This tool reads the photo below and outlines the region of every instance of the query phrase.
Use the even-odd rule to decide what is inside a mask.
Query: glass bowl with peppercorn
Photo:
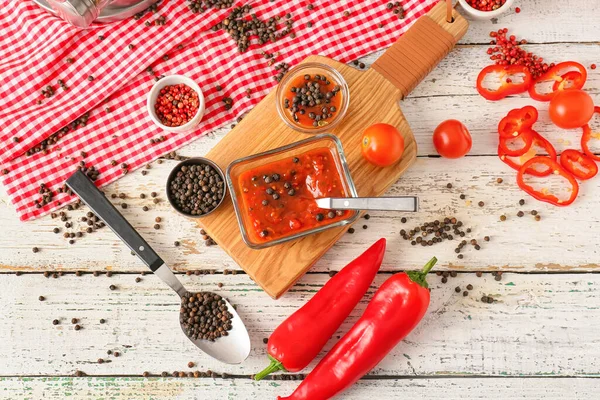
[[[170,75],[162,78],[153,85],[148,95],[147,102],[147,107],[150,117],[155,124],[166,131],[178,133],[194,130],[201,121],[205,111],[205,101],[201,88],[191,79],[182,75]]]
[[[279,115],[286,124],[292,128],[303,133],[314,134],[331,131],[343,118],[347,111],[349,103],[349,89],[347,83],[339,72],[326,64],[318,63],[304,63],[290,69],[277,87],[276,96],[276,106]]]
[[[459,0],[459,2],[464,11],[470,15],[474,19],[481,20],[495,18],[509,10],[514,0]]]
[[[227,168],[226,178],[243,240],[251,248],[260,249],[297,239],[333,228],[341,228],[355,221],[359,215],[359,211],[323,209],[318,207],[316,199],[326,197],[358,197],[348,166],[340,140],[332,134],[320,134],[288,145],[233,161]]]
[[[196,218],[200,218],[210,214],[216,210],[223,202],[226,196],[227,189],[225,179],[223,172],[217,164],[212,161],[202,157],[197,157],[185,160],[176,165],[167,178],[166,192],[168,201],[175,210],[186,217]]]

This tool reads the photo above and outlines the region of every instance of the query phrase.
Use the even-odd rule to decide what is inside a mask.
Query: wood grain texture
[[[421,48],[428,43],[419,36],[428,35],[432,41],[442,41],[447,51],[424,52],[407,70],[415,79],[403,78],[399,86],[396,74],[389,74],[397,67],[398,58],[394,56],[388,57],[389,62],[380,62],[378,70],[371,69],[364,73],[330,59],[316,56],[309,57],[303,62],[317,62],[329,65],[339,71],[348,84],[351,100],[347,115],[341,123],[331,131],[342,141],[353,180],[360,196],[380,196],[396,181],[415,159],[417,151],[412,133],[402,113],[395,104],[397,100],[409,93],[440,60],[450,51],[457,39],[463,36],[467,27],[466,23],[457,13],[455,22],[450,24],[439,20],[445,4],[440,3],[416,24],[415,33],[408,34],[389,50],[393,54],[398,53],[402,56],[409,53],[413,47]],[[327,251],[341,236],[348,227],[342,227],[333,229],[274,247],[260,250],[250,249],[242,240],[230,198],[214,213],[202,219],[200,223],[241,268],[273,298],[278,298]],[[275,108],[275,91],[267,95],[242,121],[206,155],[224,169],[234,160],[301,140],[303,135],[289,128],[278,118]],[[388,123],[398,128],[405,140],[405,150],[402,160],[395,166],[384,169],[374,167],[365,161],[360,154],[359,147],[361,133],[366,127],[375,122]],[[396,87],[390,83],[390,77],[395,77]]]
[[[456,8],[471,24],[470,29],[461,42],[472,44],[487,44],[489,40],[489,31],[506,27],[516,34],[525,38],[532,43],[598,43],[597,22],[594,17],[598,11],[598,0],[523,0],[515,1],[511,10],[493,20],[474,20],[465,14],[459,4]],[[515,7],[521,7],[521,12],[517,14],[514,11]]]
[[[244,275],[182,276],[182,282],[192,291],[214,291],[229,299],[244,319],[249,331],[253,348],[249,358],[242,365],[224,365],[202,354],[181,332],[178,321],[179,298],[154,275],[146,275],[136,284],[136,274],[116,274],[111,277],[86,275],[78,277],[71,274],[55,279],[33,274],[17,275],[0,275],[0,356],[0,376],[24,375],[28,376],[51,375],[71,376],[77,369],[89,375],[141,375],[145,370],[157,376],[163,371],[188,371],[187,362],[197,363],[195,369],[248,377],[265,367],[268,362],[263,341],[277,325],[314,295],[329,278],[327,274],[307,274],[281,300],[272,300]],[[410,376],[600,376],[600,274],[504,274],[502,282],[495,281],[491,273],[478,278],[472,273],[462,273],[443,285],[439,276],[429,276],[432,292],[430,308],[420,325],[369,374],[383,377]],[[304,372],[310,371],[341,335],[357,320],[376,287],[382,284],[390,275],[379,274],[368,294],[345,322],[317,359]],[[455,287],[465,288],[469,283],[475,287],[467,298],[455,291]],[[485,293],[497,300],[494,304],[481,303],[480,299]],[[74,331],[71,318],[77,318],[82,330]],[[108,356],[107,350],[122,352],[120,357]],[[52,325],[52,319],[59,319],[60,325]],[[98,357],[107,360],[102,364],[97,363]],[[384,262],[393,262],[388,253]]]
[[[343,75],[349,87],[351,100],[347,115],[342,123],[332,130],[342,143],[354,183],[360,196],[373,196],[382,194],[408,167],[415,160],[417,149],[410,129],[395,102],[400,96],[399,91],[374,70],[362,72],[324,57],[311,56],[304,62],[318,62],[332,66]],[[219,209],[199,222],[240,267],[272,297],[278,298],[328,250],[345,231],[347,227],[335,228],[291,242],[260,250],[253,250],[243,243],[230,196]],[[271,91],[240,124],[220,141],[206,156],[225,169],[228,164],[236,159],[289,144],[305,138],[304,134],[295,131],[285,125],[278,116],[275,109],[275,93]],[[375,122],[385,122],[398,127],[405,139],[405,154],[398,165],[385,170],[369,165],[360,154],[360,136],[363,128]]]
[[[345,234],[315,265],[310,271],[327,271],[340,269],[380,237],[388,238],[388,260],[381,270],[395,270],[417,266],[434,254],[441,260],[435,270],[451,269],[472,271],[493,269],[520,271],[597,271],[600,257],[596,241],[581,238],[594,238],[600,219],[597,209],[597,200],[600,195],[600,178],[582,183],[579,198],[571,207],[559,208],[531,199],[516,186],[515,172],[495,157],[470,157],[459,160],[448,160],[436,158],[421,158],[388,190],[387,195],[419,195],[421,212],[417,215],[387,212],[371,212],[370,220],[358,219],[355,234]],[[64,223],[46,218],[26,224],[20,223],[10,207],[4,206],[0,210],[3,232],[0,236],[0,262],[2,271],[82,270],[145,271],[146,267],[108,230],[85,236],[72,246],[62,236]],[[128,208],[122,212],[171,267],[182,272],[203,269],[240,269],[219,247],[205,247],[194,222],[175,213],[164,200],[163,183],[175,162],[169,161],[159,165],[154,164],[148,175],[143,177],[137,172],[128,175],[109,188],[109,193],[127,193]],[[458,260],[454,251],[457,242],[444,242],[433,247],[412,246],[400,238],[398,231],[454,214],[473,230],[472,237],[482,241],[483,236],[491,235],[491,242],[482,244],[481,252],[468,247],[463,260]],[[161,202],[157,205],[139,198],[139,193],[148,193],[158,191]],[[540,213],[542,220],[537,223],[528,212],[534,208]],[[157,216],[162,218],[160,230],[153,230],[154,220]],[[84,215],[86,210],[68,213],[76,220]],[[52,229],[57,226],[63,227],[60,234],[53,234]],[[34,254],[30,249],[37,245],[42,251]],[[515,216],[520,209],[527,214],[522,218]],[[503,223],[498,220],[503,213],[509,219]],[[146,213],[141,210],[145,204],[152,209]],[[527,200],[524,206],[517,205],[520,199]],[[174,241],[181,241],[181,247],[173,247]],[[495,183],[498,177],[505,179],[502,184]],[[403,225],[401,218],[407,216],[409,221]],[[484,201],[485,207],[478,207],[478,201]],[[466,194],[466,200],[459,199],[460,194]],[[123,200],[110,200],[117,204]],[[364,223],[369,229],[361,229]],[[449,190],[446,183],[454,186]]]
[[[254,382],[247,379],[217,379],[161,378],[101,377],[79,378],[59,377],[55,378],[0,378],[0,400],[33,399],[62,400],[66,398],[74,400],[92,399],[115,400],[141,399],[150,400],[233,400],[237,399],[252,400],[269,400],[292,393],[298,382],[284,381],[272,381]],[[445,399],[452,400],[474,399],[551,400],[578,399],[594,399],[600,389],[600,379],[586,378],[555,379],[549,378],[531,379],[523,378],[505,379],[501,378],[479,379],[447,378],[449,379],[413,379],[361,380],[339,398],[347,400],[416,399],[427,400]]]
[[[446,2],[439,2],[428,14],[415,22],[410,29],[377,59],[372,68],[383,76],[401,91],[402,98],[406,97],[439,63],[454,47],[457,41],[465,35],[469,23],[457,12],[452,10],[452,22],[447,22]]]
[[[581,198],[568,209],[558,209],[527,200],[525,210],[540,209],[542,221],[515,217],[522,194],[513,183],[514,173],[496,159],[495,123],[510,109],[531,103],[520,95],[494,104],[478,97],[473,84],[480,69],[488,63],[489,30],[505,27],[530,42],[525,48],[551,62],[578,60],[587,67],[600,61],[597,13],[599,0],[522,0],[515,3],[523,12],[505,14],[496,21],[471,21],[470,29],[452,53],[400,104],[416,138],[420,158],[388,192],[392,194],[417,193],[423,198],[420,222],[453,212],[473,226],[478,238],[491,232],[492,240],[480,253],[470,248],[459,266],[450,242],[431,248],[416,248],[398,239],[398,230],[405,227],[397,214],[373,213],[366,230],[344,235],[302,279],[282,300],[273,301],[244,275],[222,275],[182,278],[192,288],[216,290],[216,282],[224,282],[223,292],[235,301],[250,323],[254,352],[241,370],[228,370],[209,362],[187,343],[176,323],[177,298],[150,274],[135,284],[135,274],[116,274],[112,277],[66,276],[48,281],[38,273],[48,270],[108,270],[130,272],[146,270],[108,230],[82,238],[73,247],[51,230],[60,224],[47,218],[25,224],[19,222],[0,187],[0,357],[0,399],[199,399],[269,399],[291,393],[298,382],[267,381],[254,384],[248,376],[266,364],[262,341],[282,319],[302,304],[327,281],[324,271],[338,270],[380,236],[389,238],[388,251],[382,271],[415,268],[434,253],[442,260],[437,269],[531,271],[537,274],[505,274],[502,282],[461,273],[444,286],[434,277],[432,308],[422,326],[387,357],[371,378],[361,381],[341,398],[345,399],[595,399],[600,389],[600,355],[598,349],[599,275],[574,273],[578,271],[598,271],[597,228],[600,218],[597,208],[598,180],[583,183]],[[154,165],[145,178],[136,171],[108,188],[108,192],[128,192],[126,215],[156,249],[177,271],[238,268],[220,247],[204,247],[193,222],[176,215],[166,205],[163,190],[166,177],[175,162]],[[441,120],[457,117],[466,123],[474,138],[472,157],[456,162],[426,158],[434,153],[430,134]],[[142,371],[187,370],[187,361],[199,362],[198,368],[240,374],[237,379],[141,379]],[[541,109],[542,123],[535,127],[560,150],[578,145],[579,132],[564,132],[547,122],[546,104],[531,102]],[[187,156],[204,155],[231,130],[227,126],[178,151]],[[474,292],[496,295],[500,302],[484,306],[475,295],[463,298],[452,290],[468,283],[475,284]],[[600,103],[600,69],[589,71],[586,89]],[[159,191],[161,204],[143,203],[138,194]],[[81,317],[83,329],[76,333],[67,319]],[[96,376],[86,378],[67,378],[77,369]],[[361,59],[368,66],[384,52],[379,52]],[[109,359],[106,349],[123,351],[122,357]],[[164,219],[161,230],[151,229],[157,215]],[[343,333],[357,318],[360,308],[339,331]],[[496,221],[501,212],[510,216],[505,225]],[[464,192],[473,203],[469,206],[457,196]],[[377,285],[390,275],[384,271],[376,278]],[[16,277],[14,270],[38,272]],[[506,180],[502,186],[493,183],[498,175]],[[58,328],[50,324],[53,318],[62,318]],[[36,255],[30,251],[34,245],[43,249]],[[98,366],[100,356],[112,362]],[[48,297],[47,303],[37,301],[39,294]],[[474,204],[481,199],[487,204],[481,209]],[[148,213],[141,212],[143,204],[151,207]],[[107,289],[111,283],[119,287],[114,292]],[[173,248],[174,240],[181,240],[181,247]],[[108,319],[105,325],[98,324],[99,317]]]

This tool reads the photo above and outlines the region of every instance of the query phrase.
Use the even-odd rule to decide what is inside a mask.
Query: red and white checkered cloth
[[[123,175],[120,164],[127,163],[129,172],[191,142],[206,133],[231,122],[257,104],[276,84],[273,78],[277,71],[267,63],[261,52],[280,53],[277,63],[285,62],[293,66],[310,54],[319,54],[346,62],[391,45],[420,16],[427,12],[438,0],[402,0],[406,16],[402,21],[386,7],[388,0],[307,0],[277,1],[261,0],[247,1],[261,20],[292,13],[296,38],[284,37],[275,43],[253,44],[247,52],[239,54],[234,41],[222,29],[214,33],[210,28],[229,14],[227,10],[209,10],[200,14],[192,14],[184,0],[160,2],[158,13],[147,12],[141,20],[130,19],[107,25],[98,24],[84,30],[75,28],[40,8],[30,0],[0,0],[0,83],[3,94],[0,100],[0,170],[7,170],[2,180],[21,220],[30,220],[46,214],[74,200],[66,194],[55,194],[51,203],[37,209],[35,202],[42,183],[55,192],[82,161],[81,152],[87,153],[86,164],[95,166],[101,172],[96,184],[105,186]],[[206,99],[206,113],[200,126],[193,132],[175,134],[162,131],[151,122],[146,110],[146,96],[154,81],[153,76],[145,71],[149,65],[158,75],[185,74],[200,84]],[[88,124],[68,133],[45,154],[41,152],[26,157],[25,152],[89,110]],[[144,22],[156,20],[162,14],[168,19],[164,26],[146,26]],[[50,98],[43,98],[40,90],[51,84],[57,93]],[[234,101],[233,109],[226,111],[223,106],[222,97],[231,97]],[[165,135],[166,141],[151,144],[150,139]],[[62,79],[69,89],[65,91],[56,83]],[[247,88],[253,90],[250,98],[245,97]],[[224,89],[218,93],[216,85],[221,85]],[[74,63],[67,63],[66,58],[74,58]],[[307,21],[313,23],[312,29],[306,26]]]

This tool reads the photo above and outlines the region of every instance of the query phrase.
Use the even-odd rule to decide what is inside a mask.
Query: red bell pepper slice
[[[594,161],[594,160],[577,150],[572,149],[568,149],[563,151],[560,157],[560,163],[564,169],[565,169],[575,177],[580,180],[586,180],[595,176],[598,172],[598,167]],[[579,168],[576,164],[580,164],[583,168]]]
[[[538,110],[532,106],[524,106],[526,107],[511,110],[500,122],[498,126],[498,132],[501,137],[517,137],[520,133],[529,129],[538,120]]]
[[[581,83],[582,78],[583,80],[582,74],[578,71],[573,71],[567,72],[561,76],[562,80],[560,81],[555,81],[552,88],[554,92],[562,90],[566,90],[573,89],[580,84],[583,86],[583,83]],[[571,86],[566,86],[571,82]]]
[[[587,78],[587,72],[585,67],[579,63],[570,61],[557,64],[533,82],[528,89],[530,97],[535,100],[542,101],[549,101],[553,98],[557,91],[562,90],[581,89],[584,85]],[[538,92],[537,85],[545,82],[553,82],[552,92],[544,93]],[[565,79],[572,80],[573,83],[571,87],[566,88],[564,84],[560,85]],[[573,71],[577,71],[579,75],[577,78],[575,74],[566,75]],[[564,71],[568,69],[569,71]]]
[[[583,151],[587,156],[596,161],[600,161],[600,156],[594,154],[589,148],[588,142],[595,136],[589,124],[586,124],[583,128],[583,133],[581,141],[581,146]],[[597,106],[593,108],[595,113],[600,113],[600,107]]]
[[[536,150],[533,149],[534,146],[541,148],[546,152],[551,160],[556,160],[557,154],[552,144],[536,132],[532,130],[533,136],[533,144],[527,152],[520,156],[517,163],[506,154],[503,151],[499,145],[498,150],[499,158],[510,167],[518,171],[519,171],[523,164],[538,155]],[[550,175],[553,171],[549,168],[546,168],[539,170],[532,167],[525,172],[532,175],[542,177]]]
[[[523,155],[531,148],[533,141],[534,134],[532,130],[527,130],[522,132],[522,133],[515,137],[500,137],[499,143],[499,147],[504,155],[515,157]],[[519,140],[523,142],[523,147],[515,149],[508,146],[511,143],[515,141],[515,140]]]
[[[491,65],[484,68],[478,75],[476,85],[479,94],[488,100],[495,101],[499,100],[511,95],[526,92],[532,83],[532,76],[527,67],[517,64],[508,66],[500,65]],[[500,84],[498,88],[494,90],[483,87],[483,82],[487,76],[492,74],[499,74]],[[507,77],[523,74],[523,81],[515,83],[512,79]]]
[[[575,178],[559,164],[554,160],[548,157],[534,157],[521,166],[517,175],[517,183],[520,188],[530,195],[538,200],[558,206],[566,206],[573,203],[578,194],[579,186]],[[560,175],[566,179],[567,179],[571,186],[571,192],[569,198],[566,200],[561,200],[554,195],[544,190],[540,191],[525,183],[523,178],[529,169],[533,169],[533,165],[537,163],[545,165],[549,169],[555,174]]]

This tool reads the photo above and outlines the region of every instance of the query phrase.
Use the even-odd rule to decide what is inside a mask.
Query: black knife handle
[[[78,170],[66,182],[67,186],[86,204],[88,205],[93,213],[103,220],[108,227],[154,272],[165,262],[158,255],[105,196],[95,185],[82,171]]]

